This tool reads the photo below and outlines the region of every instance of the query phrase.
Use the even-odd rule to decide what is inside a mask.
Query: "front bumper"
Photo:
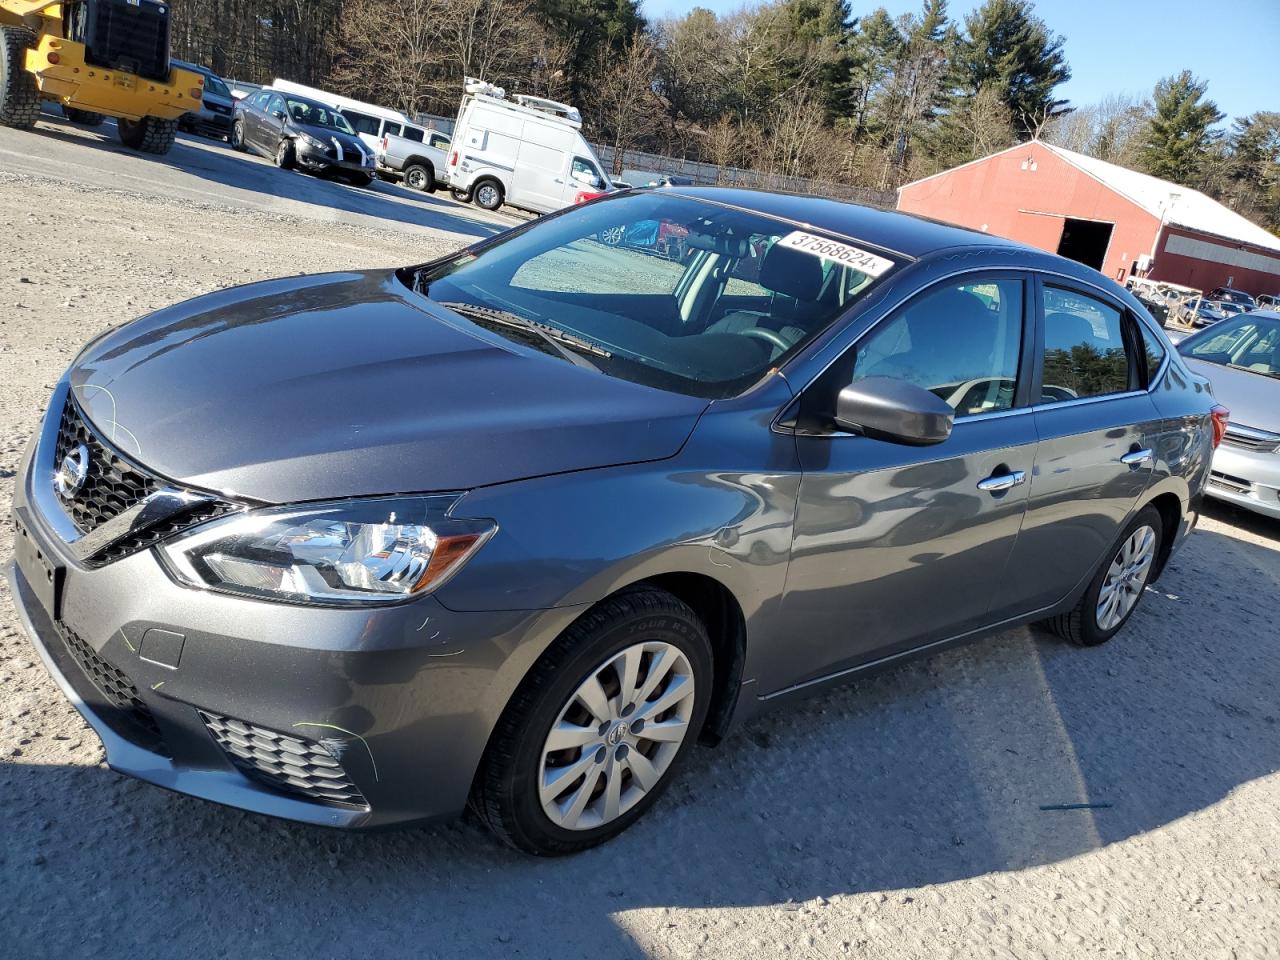
[[[209,111],[187,113],[181,120],[181,125],[201,135],[217,138],[229,137],[232,131],[233,119],[231,114],[220,114]]]
[[[180,586],[170,578],[150,549],[95,569],[81,568],[33,503],[31,483],[50,474],[31,468],[41,457],[37,440],[23,463],[14,497],[15,519],[32,542],[8,569],[12,597],[34,646],[62,690],[102,739],[110,768],[163,787],[253,812],[329,827],[368,828],[454,816],[463,809],[491,730],[529,662],[580,612],[574,608],[533,612],[455,613],[430,596],[407,604],[371,609],[331,609],[248,600]],[[278,742],[288,749],[265,762],[289,767],[301,744],[323,763],[321,777],[339,767],[357,800],[344,803],[318,797],[253,770],[227,748],[227,730],[256,730],[240,740],[249,754]],[[37,550],[61,581],[54,609],[47,608],[30,556]]]
[[[1280,451],[1255,451],[1237,448],[1224,441],[1214,453],[1211,475],[1206,491],[1210,496],[1270,517],[1280,519]]]
[[[320,149],[302,140],[297,140],[295,154],[300,165],[316,171],[373,177],[377,171],[372,154],[366,152],[362,158],[339,148]]]

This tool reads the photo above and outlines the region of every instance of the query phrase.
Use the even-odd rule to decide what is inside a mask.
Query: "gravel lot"
[[[0,587],[0,894],[5,955],[17,957],[520,957],[557,959],[638,957],[1083,957],[1280,958],[1280,653],[1274,613],[1280,578],[1280,524],[1214,508],[1117,642],[1095,650],[1073,649],[1023,628],[852,685],[759,721],[716,750],[698,750],[681,781],[643,823],[609,846],[566,861],[535,861],[506,851],[469,823],[374,835],[343,835],[238,813],[122,778],[103,768],[100,745],[45,673],[18,626],[6,588]],[[455,246],[497,223],[443,200],[380,226],[358,207],[335,219],[325,197],[347,204],[346,187],[323,183],[305,208],[271,195],[251,203],[232,193],[186,193],[182,155],[160,164],[57,133],[46,141],[5,130],[0,138],[0,506],[7,516],[13,471],[55,380],[81,343],[105,326],[216,287],[294,272],[409,262]],[[36,148],[74,156],[45,180],[11,157]],[[183,142],[182,148],[202,164],[215,148]],[[1042,805],[1084,802],[1099,809],[1047,812]],[[124,174],[150,162],[158,176]]]

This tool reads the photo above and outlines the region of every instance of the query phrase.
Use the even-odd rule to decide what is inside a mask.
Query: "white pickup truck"
[[[379,174],[387,179],[402,180],[409,188],[430,193],[438,187],[448,187],[448,154],[451,144],[450,136],[428,128],[422,142],[388,133],[383,135],[375,157]]]

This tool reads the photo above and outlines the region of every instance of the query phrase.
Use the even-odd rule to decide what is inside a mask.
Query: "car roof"
[[[683,196],[716,202],[808,226],[855,240],[861,240],[917,259],[940,249],[964,246],[1003,247],[1032,250],[1049,258],[1044,252],[1003,238],[914,215],[820,197],[723,187],[680,187],[668,189]]]

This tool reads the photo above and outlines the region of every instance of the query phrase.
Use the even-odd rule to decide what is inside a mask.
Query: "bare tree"
[[[644,32],[637,30],[618,57],[612,59],[603,50],[597,62],[593,86],[596,96],[588,111],[588,121],[594,133],[607,141],[613,148],[613,174],[620,174],[624,164],[625,152],[643,142],[657,130],[665,107],[654,89],[656,54],[652,41]]]

